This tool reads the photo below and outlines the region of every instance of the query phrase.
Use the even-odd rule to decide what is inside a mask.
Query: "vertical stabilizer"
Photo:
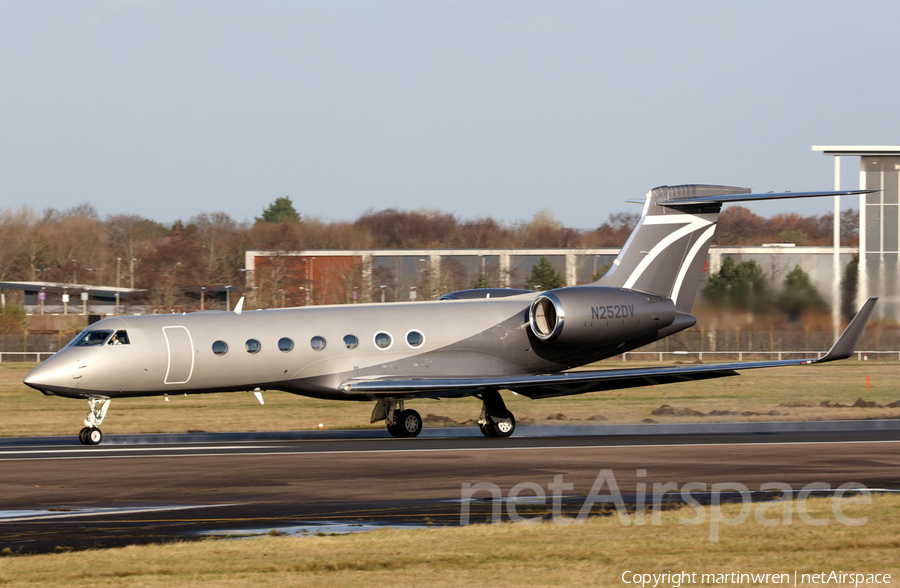
[[[695,298],[722,202],[713,201],[697,203],[695,199],[728,195],[749,194],[751,189],[737,187],[706,185],[659,186],[648,192],[640,220],[609,270],[596,285],[633,289],[667,296],[675,302],[676,310],[690,312]],[[676,203],[681,199],[693,201],[682,205]]]

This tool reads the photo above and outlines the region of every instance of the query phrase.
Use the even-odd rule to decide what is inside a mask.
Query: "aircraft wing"
[[[506,389],[531,398],[542,398],[671,383],[702,380],[739,375],[738,370],[778,367],[822,363],[848,358],[853,354],[877,300],[870,298],[824,357],[789,360],[670,366],[658,368],[635,368],[529,375],[471,378],[374,378],[370,379],[358,378],[346,380],[340,387],[345,393],[389,397],[447,397],[473,395],[484,389]]]

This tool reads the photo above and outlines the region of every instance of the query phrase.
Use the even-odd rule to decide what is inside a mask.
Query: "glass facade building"
[[[858,303],[869,296],[879,296],[879,307],[876,311],[878,317],[900,318],[900,260],[898,242],[900,238],[900,152],[895,156],[865,156],[861,157],[860,188],[881,190],[861,196],[860,217],[860,274]]]

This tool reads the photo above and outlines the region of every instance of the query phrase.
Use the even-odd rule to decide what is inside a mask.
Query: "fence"
[[[833,343],[831,331],[793,330],[751,331],[747,330],[720,331],[709,331],[694,328],[619,356],[626,361],[638,360],[647,361],[681,360],[694,359],[701,361],[735,361],[821,357]],[[74,335],[57,333],[49,334],[45,332],[20,335],[0,335],[0,361],[42,361],[66,345]],[[875,326],[866,330],[858,348],[865,350],[856,352],[859,361],[881,359],[900,360],[900,339],[900,329]]]
[[[47,359],[56,352],[0,352],[0,362],[41,362]]]
[[[694,353],[703,352],[753,352],[766,353],[798,351],[806,354],[829,349],[834,342],[833,332],[808,329],[782,330],[768,330],[764,331],[739,329],[727,330],[709,330],[695,327],[641,348],[642,352],[663,352],[667,353],[685,351]],[[859,343],[859,348],[876,351],[888,351],[900,349],[900,329],[893,327],[883,327],[879,325],[871,325],[865,332]]]
[[[6,354],[15,353],[33,355],[38,354],[45,359],[66,345],[75,336],[70,333],[66,335],[59,333],[48,334],[42,333],[27,333],[15,335],[7,334],[0,335],[0,353]],[[42,361],[42,359],[34,359],[32,360],[18,360],[21,361]]]

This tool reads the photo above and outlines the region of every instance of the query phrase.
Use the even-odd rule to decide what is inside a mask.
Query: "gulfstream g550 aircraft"
[[[24,378],[24,383],[49,395],[88,399],[90,410],[79,440],[93,446],[102,440],[100,427],[112,398],[190,393],[279,390],[318,398],[374,402],[371,423],[383,420],[394,437],[416,437],[423,426],[420,414],[404,405],[415,399],[472,396],[483,401],[479,426],[486,437],[508,437],[515,430],[515,419],[503,402],[500,390],[513,391],[533,399],[738,375],[735,370],[826,362],[851,356],[876,301],[870,298],[824,358],[813,359],[610,370],[570,373],[565,370],[623,353],[689,328],[697,321],[690,313],[721,205],[728,202],[862,193],[866,191],[751,194],[749,189],[706,185],[662,186],[647,194],[641,218],[608,273],[595,283],[542,292],[502,289],[466,290],[445,295],[439,301],[314,307],[249,311],[210,311],[187,314],[115,317],[94,324]]]

